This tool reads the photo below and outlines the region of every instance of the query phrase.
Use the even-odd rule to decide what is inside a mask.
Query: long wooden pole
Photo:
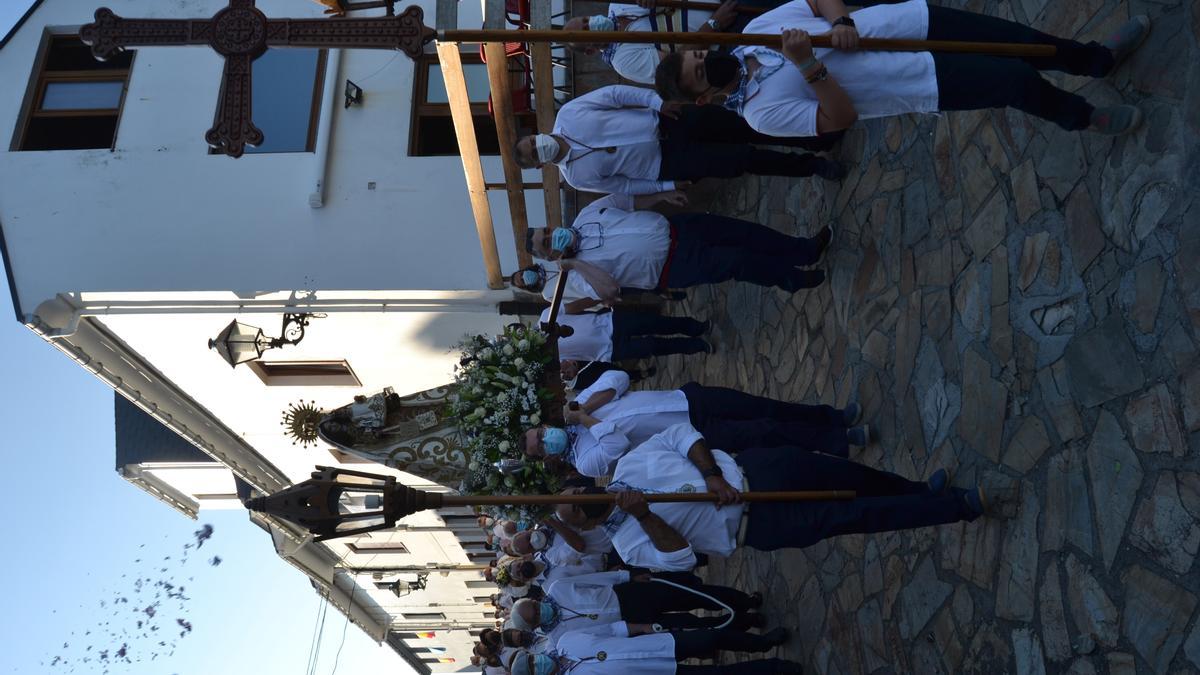
[[[615,503],[616,493],[599,494],[507,495],[441,495],[443,506],[539,505],[543,506],[563,504],[604,504]],[[818,491],[778,491],[744,492],[739,494],[741,502],[783,502],[853,500],[857,492],[846,490],[822,490]],[[719,500],[718,494],[707,492],[686,493],[653,493],[644,495],[648,503],[678,502],[714,502]]]
[[[664,33],[636,31],[595,31],[525,30],[516,31],[485,29],[471,30],[437,30],[438,41],[466,43],[504,42],[519,41],[529,43],[551,42],[585,44],[611,44],[615,43],[664,44]],[[968,53],[1025,57],[1050,57],[1055,55],[1057,49],[1052,45],[875,38],[861,38],[859,42],[860,50],[889,51],[931,51],[947,53]],[[718,46],[763,46],[780,49],[782,37],[776,34],[718,33],[684,33],[670,33],[670,43],[677,45]],[[828,34],[811,36],[813,47],[832,48],[831,39]]]

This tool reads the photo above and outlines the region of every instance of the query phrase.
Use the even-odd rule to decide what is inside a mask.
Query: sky
[[[120,478],[114,469],[113,390],[14,320],[5,276],[0,275],[0,451],[8,484],[0,488],[6,503],[0,523],[0,577],[4,582],[0,630],[0,674],[99,673],[149,675],[275,674],[290,675],[378,672],[403,673],[411,671],[389,647],[377,645],[331,606],[320,622],[322,601],[303,574],[275,556],[268,534],[252,524],[243,510],[202,512],[195,522]],[[0,36],[4,36],[31,3],[27,0],[0,0]],[[196,532],[211,524],[213,534],[198,547]],[[117,655],[124,644],[129,664]],[[319,651],[311,668],[310,651]],[[107,668],[99,659],[107,651]]]

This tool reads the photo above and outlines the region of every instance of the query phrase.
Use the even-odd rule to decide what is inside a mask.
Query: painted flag
[[[449,657],[443,657],[438,659],[438,663],[453,663],[455,662],[455,658]]]
[[[428,647],[429,652],[433,654],[443,654],[447,651],[446,647],[436,646]]]
[[[436,637],[436,632],[430,631],[428,632],[417,632],[416,634],[418,638],[432,638]]]

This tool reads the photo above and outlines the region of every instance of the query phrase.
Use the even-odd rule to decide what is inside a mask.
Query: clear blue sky
[[[190,520],[121,479],[114,470],[113,391],[18,323],[13,314],[6,282],[0,274],[0,416],[7,516],[0,523],[0,579],[5,580],[0,618],[0,674],[93,673],[164,675],[267,674],[304,675],[321,604],[306,577],[275,556],[267,534],[250,523],[244,511],[202,513],[200,522]],[[388,647],[379,647],[331,607],[319,636],[320,651],[314,675],[410,671]],[[29,0],[0,0],[0,37],[6,33],[29,5]],[[186,601],[161,597],[154,619],[139,611],[168,589],[153,584],[162,580],[185,588]],[[214,535],[183,564],[181,556],[203,522],[214,525]],[[124,642],[133,663],[116,662],[115,653]],[[193,630],[180,639],[176,618],[189,622]],[[108,669],[97,661],[100,650],[110,650]],[[159,641],[176,644],[173,656],[157,645]],[[139,593],[135,579],[150,579]],[[50,667],[58,654],[70,660]],[[217,567],[208,563],[215,555],[223,560]]]

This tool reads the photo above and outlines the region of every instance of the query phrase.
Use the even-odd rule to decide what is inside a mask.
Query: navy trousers
[[[807,451],[823,452],[845,458],[848,454],[847,429],[842,411],[827,405],[809,405],[785,402],[721,387],[710,387],[691,382],[681,388],[688,400],[690,422],[703,434],[710,447],[733,453],[749,448],[773,448],[781,446],[794,446]]]
[[[665,286],[669,288],[679,288],[737,280],[764,286],[773,286],[791,292],[818,285],[824,277],[822,273],[801,269],[796,266],[811,265],[818,260],[821,252],[816,242],[809,238],[789,236],[757,223],[706,213],[685,213],[667,217],[675,230],[675,248],[669,260]]]
[[[930,5],[928,40],[944,40],[1052,44],[1057,48],[1055,57],[1006,57],[971,54],[933,53],[941,110],[971,110],[989,108],[1012,107],[1053,122],[1068,130],[1079,130],[1089,126],[1093,107],[1082,97],[1056,87],[1040,76],[1041,69],[1101,78],[1114,67],[1112,52],[1096,42],[1085,44],[1052,36],[1011,21],[952,8]]]
[[[707,343],[698,337],[704,330],[704,323],[691,318],[660,315],[653,312],[625,311],[613,311],[613,360],[648,358],[659,355],[700,353],[707,350]],[[667,337],[681,334],[689,337]]]
[[[775,503],[753,503],[747,506],[745,545],[761,550],[807,547],[827,538],[844,534],[881,532],[929,526],[976,518],[964,501],[965,490],[952,487],[941,494],[932,493],[926,483],[910,481],[892,473],[878,470],[840,458],[814,453],[784,451],[780,449],[754,448],[736,455],[752,491],[817,490],[856,490],[857,499],[842,501]]]

